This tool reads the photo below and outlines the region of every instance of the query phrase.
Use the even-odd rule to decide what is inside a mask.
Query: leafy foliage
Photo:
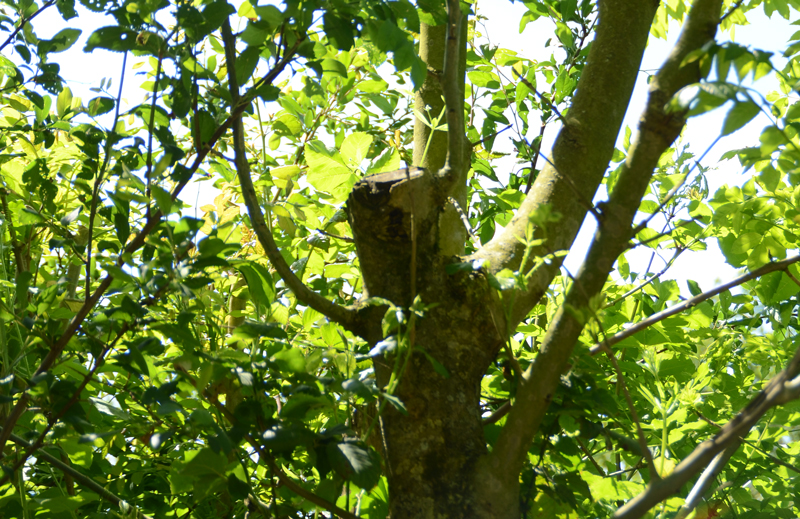
[[[2,224],[0,251],[0,414],[7,439],[0,478],[0,517],[100,517],[141,513],[154,517],[309,516],[325,506],[309,495],[367,518],[387,517],[390,491],[377,419],[386,406],[408,412],[393,390],[414,352],[422,355],[440,378],[453,376],[441,361],[410,342],[415,319],[425,319],[435,300],[405,308],[382,300],[384,340],[372,346],[297,298],[277,273],[246,212],[233,159],[232,120],[244,114],[248,157],[258,198],[280,253],[294,274],[324,298],[342,305],[354,304],[364,292],[358,256],[343,205],[356,181],[411,163],[413,95],[430,74],[416,47],[421,23],[434,24],[447,19],[440,2],[287,1],[280,7],[244,2],[236,9],[222,0],[188,3],[80,0],[83,8],[112,15],[116,24],[94,29],[84,49],[118,52],[144,73],[147,101],[125,110],[110,80],[90,100],[74,97],[54,59],[76,42],[82,30],[67,26],[47,41],[35,36],[34,14],[54,5],[67,24],[78,26],[80,8],[70,1],[8,1],[3,4],[0,26],[12,33],[1,47],[17,54],[0,57]],[[623,379],[608,361],[578,351],[555,395],[520,476],[522,512],[528,516],[605,516],[643,491],[650,479],[634,416],[621,387],[626,385],[659,474],[665,475],[747,404],[795,353],[800,270],[794,265],[722,293],[620,342],[615,348]],[[663,232],[643,225],[631,246],[678,255],[717,243],[729,264],[752,271],[797,250],[800,196],[797,86],[799,45],[791,41],[784,69],[775,69],[769,53],[731,43],[708,45],[690,57],[716,77],[685,88],[670,104],[692,116],[727,106],[722,135],[733,134],[762,112],[772,118],[755,145],[725,153],[749,174],[748,181],[709,192],[706,172],[691,151],[676,146],[663,155],[638,213],[659,218]],[[479,237],[467,253],[489,240],[516,215],[545,159],[539,150],[545,129],[565,118],[586,61],[598,15],[595,1],[529,1],[520,29],[542,17],[551,19],[560,57],[538,62],[482,42],[472,21],[467,56],[467,138],[474,143],[466,218]],[[781,516],[797,512],[797,402],[776,409],[744,438],[745,443],[718,476],[723,483],[708,496],[707,515]],[[588,309],[569,309],[586,325],[580,341],[590,347],[685,298],[683,286],[646,266],[633,266],[621,255],[614,275]],[[571,280],[564,272],[516,329],[480,384],[487,446],[492,447],[506,418],[489,418],[516,395],[518,373],[536,358],[548,324],[562,307]],[[244,101],[234,102],[220,28],[229,16],[238,22],[235,77]],[[499,171],[495,139],[510,125],[518,168],[507,177]],[[663,37],[669,19],[683,20],[687,7],[680,0],[660,6],[651,34]],[[191,182],[217,195],[196,214],[179,194]],[[489,281],[498,292],[525,285],[527,272],[502,271]],[[782,89],[763,99],[743,81],[776,75]],[[622,149],[617,149],[604,184],[612,190],[630,147],[630,129]],[[378,387],[372,358],[396,359],[389,386]],[[762,7],[787,18],[798,2],[771,0]],[[560,217],[545,208],[534,216],[542,226]],[[725,19],[723,27],[746,22],[744,8]],[[464,262],[451,271],[480,272],[483,266]],[[675,512],[683,502],[666,499],[661,514]],[[703,292],[696,280],[688,280],[689,294]]]

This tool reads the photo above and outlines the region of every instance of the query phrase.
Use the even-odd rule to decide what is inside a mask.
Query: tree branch
[[[70,476],[80,484],[116,506],[130,506],[128,503],[99,484],[92,479],[41,449],[37,453],[37,458],[41,459],[53,466],[65,474]],[[13,434],[9,434],[11,441],[27,449],[31,449],[34,446],[23,439]],[[141,519],[151,519],[133,506],[134,518]]]
[[[588,306],[590,299],[601,291],[618,256],[626,249],[634,217],[660,157],[680,133],[685,121],[681,114],[665,113],[665,105],[679,89],[700,79],[700,70],[696,63],[683,64],[684,57],[713,38],[718,23],[722,0],[696,0],[681,35],[672,53],[651,82],[648,104],[640,123],[639,132],[603,212],[603,220],[596,233],[586,259],[555,316],[544,338],[540,352],[522,377],[514,404],[492,452],[488,456],[489,469],[498,479],[516,477],[520,470],[529,444],[539,427],[585,323],[589,319]],[[612,22],[606,17],[624,17],[626,26],[631,26],[628,13],[602,11],[598,31]],[[637,2],[640,11],[644,4]],[[574,117],[574,108],[568,117]]]
[[[561,219],[544,230],[537,229],[535,238],[544,238],[544,243],[530,252],[529,258],[541,257],[570,248],[589,209],[581,200],[592,200],[612,157],[615,143],[638,75],[651,24],[657,8],[657,3],[638,0],[607,0],[599,3],[599,24],[570,108],[550,154],[551,164],[545,164],[514,218],[505,229],[468,259],[488,260],[492,274],[507,268],[513,271],[528,271],[532,265],[520,265],[525,253],[524,241],[532,214],[548,205],[561,214]],[[507,297],[515,298],[510,322],[518,322],[539,300],[558,271],[560,262],[556,261],[539,266],[530,277],[527,288]],[[614,65],[609,67],[608,56],[614,56]],[[570,180],[577,188],[579,197],[570,185]]]
[[[684,519],[694,510],[705,493],[713,482],[714,479],[724,467],[732,456],[738,449],[741,443],[741,439],[734,441],[723,451],[717,454],[710,465],[707,466],[687,497],[685,504],[680,508],[675,516],[675,519]]]
[[[44,4],[37,10],[28,17],[23,16],[20,20],[19,25],[16,27],[2,44],[0,44],[0,52],[11,43],[16,36],[25,26],[28,23],[34,18],[46,9],[56,4],[56,0],[50,0]]]
[[[446,118],[448,125],[448,149],[444,167],[438,173],[438,177],[451,186],[455,184],[463,175],[465,159],[465,142],[464,109],[463,95],[459,83],[459,56],[462,16],[460,0],[447,0],[448,23],[447,27],[442,80],[442,89],[444,94],[446,111]]]
[[[771,380],[767,385],[739,414],[726,424],[715,437],[698,445],[690,455],[679,464],[670,475],[659,481],[653,481],[644,492],[629,502],[615,513],[613,517],[617,519],[638,519],[659,503],[680,490],[694,475],[701,471],[720,453],[733,445],[738,445],[741,440],[762,416],[773,407],[784,404],[800,397],[800,380],[797,376],[800,363],[800,347],[783,371]]]
[[[264,218],[252,180],[249,164],[247,160],[244,138],[244,128],[240,113],[232,114],[233,142],[236,169],[240,182],[243,196],[253,228],[259,242],[278,273],[300,302],[318,311],[330,319],[351,330],[355,324],[357,313],[354,309],[338,305],[328,300],[305,285],[294,273],[283,257]],[[220,29],[225,50],[229,86],[233,106],[238,107],[240,100],[239,89],[236,78],[236,70],[235,39],[231,31],[229,20],[227,18]]]
[[[706,300],[730,289],[746,282],[776,271],[787,270],[789,266],[800,261],[800,255],[769,263],[751,272],[722,285],[673,306],[661,312],[654,314],[648,318],[608,338],[604,341],[593,346],[590,350],[590,355],[595,355],[603,350],[604,345],[611,346],[665,319],[689,309]]]

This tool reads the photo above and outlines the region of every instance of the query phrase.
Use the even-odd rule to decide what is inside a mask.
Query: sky
[[[113,24],[112,19],[88,11],[80,5],[79,17],[65,23],[54,8],[44,12],[34,21],[39,38],[49,38],[65,27],[78,27],[84,32],[78,42],[69,50],[52,58],[61,65],[62,74],[75,95],[86,101],[100,94],[91,92],[90,88],[100,86],[102,78],[113,78],[109,91],[116,95],[122,63],[122,54],[99,49],[88,55],[82,52],[86,39],[95,28]],[[522,3],[499,0],[478,0],[478,13],[489,17],[478,30],[494,45],[514,50],[528,59],[545,60],[561,51],[554,47],[545,48],[545,42],[553,36],[552,22],[543,18],[529,24],[521,34],[518,30],[518,21],[526,9]],[[742,129],[717,143],[702,163],[715,169],[707,175],[712,193],[723,184],[743,184],[747,177],[743,175],[737,161],[718,162],[718,158],[724,151],[758,143],[758,136],[769,120],[762,114]],[[708,251],[698,252],[686,251],[664,277],[680,280],[695,279],[704,290],[737,276],[739,272],[726,264],[715,243],[711,242]],[[734,41],[757,48],[779,52],[772,60],[778,67],[783,64],[779,54],[790,37],[799,28],[775,14],[769,20],[760,9],[746,14],[752,25],[736,27]],[[709,147],[719,133],[726,110],[722,108],[691,120],[681,139],[698,157]],[[141,72],[149,68],[134,69],[141,58],[129,57],[123,92],[123,110],[143,102],[144,92],[138,87],[146,80]],[[678,36],[677,26],[673,23],[666,41],[651,37],[641,67],[643,71],[654,72],[662,63]],[[576,243],[565,264],[569,272],[578,272],[596,224],[591,216],[585,222]],[[647,73],[643,72],[639,77],[623,126],[629,126],[635,130],[638,117],[645,105],[647,88]],[[190,187],[183,199],[189,203],[203,205],[214,198],[215,193],[198,192]],[[642,270],[652,257],[649,248],[630,252],[627,259]],[[764,95],[777,88],[777,82],[769,76],[751,85]],[[547,155],[557,134],[557,128],[549,129],[545,134],[542,150]],[[512,151],[510,140],[498,138],[495,147]],[[498,165],[498,172],[506,167],[507,173],[517,166],[510,162]],[[651,271],[660,270],[665,263],[656,258]],[[718,42],[731,40],[731,34],[718,34]],[[605,199],[605,193],[601,191],[595,201]],[[679,283],[685,291],[685,283]],[[532,123],[533,131],[539,133]]]

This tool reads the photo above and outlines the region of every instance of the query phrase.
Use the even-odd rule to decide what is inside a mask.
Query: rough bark
[[[435,175],[412,169],[369,177],[355,186],[347,205],[367,295],[384,298],[408,308],[415,295],[434,307],[417,320],[413,334],[415,351],[395,393],[406,406],[408,417],[388,405],[382,415],[392,518],[475,517],[519,517],[517,471],[510,466],[501,482],[482,460],[488,459],[480,414],[480,381],[505,340],[506,323],[499,299],[481,272],[447,274],[446,266],[458,260],[443,243],[442,234],[455,232],[441,221],[450,188]],[[553,154],[556,167],[545,168],[519,215],[503,234],[474,256],[491,260],[493,268],[518,267],[523,253],[517,237],[523,235],[530,213],[543,204],[550,204],[564,216],[539,254],[569,247],[588,209],[578,203],[563,174],[577,180],[584,199],[592,199],[608,163],[633,88],[656,5],[635,0],[615,0],[602,3],[601,21],[585,73]],[[425,27],[422,35],[421,54],[429,60],[436,58],[429,46],[444,47],[446,30]],[[425,160],[435,171],[442,166],[447,146],[443,135],[436,135]],[[419,109],[428,104],[438,116],[442,91],[428,81],[417,102]],[[556,273],[551,268],[535,277],[533,296],[521,302],[522,316]],[[385,387],[392,375],[393,355],[375,360],[379,387]],[[420,349],[447,368],[450,378],[437,374]],[[373,321],[368,339],[372,344],[380,339],[379,323]],[[415,142],[423,147],[428,136],[420,129]]]
[[[471,476],[475,463],[486,451],[480,413],[480,380],[502,343],[491,314],[485,310],[494,297],[481,273],[446,274],[446,266],[455,260],[438,252],[438,224],[444,204],[433,177],[418,170],[396,172],[372,176],[357,184],[348,201],[348,210],[362,268],[364,283],[370,297],[384,298],[408,308],[413,296],[411,286],[418,287],[417,294],[423,302],[437,305],[415,320],[415,351],[395,393],[406,406],[408,417],[388,405],[382,414],[382,429],[386,446],[387,473],[391,490],[390,505],[392,518],[472,517],[474,491]],[[402,351],[376,360],[375,364],[379,387],[385,387],[390,379],[396,355],[407,354]],[[449,378],[437,374],[421,349],[442,364],[448,370]],[[409,282],[413,263],[419,266],[415,283]],[[417,240],[413,245],[412,218]]]

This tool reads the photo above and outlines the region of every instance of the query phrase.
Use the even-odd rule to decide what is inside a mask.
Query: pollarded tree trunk
[[[487,452],[479,408],[481,379],[502,344],[501,324],[490,310],[497,300],[481,272],[447,274],[447,265],[456,262],[458,258],[441,255],[438,249],[439,217],[445,206],[432,176],[420,170],[401,171],[372,176],[359,183],[347,202],[368,296],[387,299],[402,307],[409,308],[415,295],[423,302],[436,304],[415,320],[411,338],[406,339],[405,346],[415,348],[408,365],[399,375],[395,362],[399,355],[401,364],[407,350],[381,356],[375,363],[379,386],[386,387],[394,370],[402,380],[396,393],[407,409],[407,416],[388,405],[382,416],[382,431],[386,447],[387,473],[391,490],[392,518],[473,517],[475,488],[471,488],[476,461]],[[448,373],[437,372],[425,353],[445,367]],[[416,273],[416,283],[409,282],[414,269]]]
[[[388,405],[381,416],[392,519],[484,517],[519,518],[519,467],[535,430],[514,431],[523,450],[516,450],[518,459],[506,467],[488,453],[480,413],[480,382],[487,369],[518,322],[538,300],[557,271],[558,264],[545,265],[533,276],[528,290],[515,294],[517,305],[502,301],[481,270],[448,272],[447,266],[463,260],[451,245],[453,235],[463,243],[463,227],[443,215],[448,209],[447,197],[455,194],[462,204],[467,171],[458,171],[455,187],[439,180],[437,170],[445,165],[447,139],[435,135],[423,164],[428,170],[404,170],[368,177],[356,185],[347,203],[367,297],[387,299],[400,308],[409,308],[417,295],[430,309],[416,319],[405,347],[414,346],[408,367],[398,369],[395,358],[406,355],[406,349],[379,357],[374,363],[379,386],[385,390],[393,375],[401,377],[395,395],[404,403],[407,415]],[[601,3],[600,26],[574,102],[552,153],[555,166],[544,169],[518,216],[502,234],[469,259],[489,259],[492,274],[505,267],[520,269],[524,247],[519,246],[531,213],[543,204],[552,204],[564,217],[547,231],[545,244],[533,253],[542,255],[569,248],[588,209],[585,200],[591,200],[605,172],[633,88],[656,4],[618,0]],[[420,55],[429,60],[429,76],[416,101],[417,108],[430,106],[432,115],[438,115],[443,89],[429,83],[440,82],[448,30],[423,26]],[[415,160],[421,160],[430,130],[418,121],[415,133]],[[372,345],[384,338],[379,324],[382,314],[374,316],[365,337]],[[569,353],[548,367],[558,380]],[[449,378],[437,372],[428,356],[445,367]],[[546,396],[532,413],[543,413],[550,401]],[[463,101],[463,87],[454,96]],[[612,71],[608,66],[609,60],[617,64]]]

